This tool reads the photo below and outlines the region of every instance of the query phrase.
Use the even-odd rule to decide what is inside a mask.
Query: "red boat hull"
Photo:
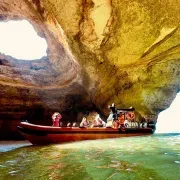
[[[139,136],[153,134],[153,130],[150,128],[137,128],[117,129],[101,127],[91,128],[68,127],[58,127],[44,126],[31,124],[26,122],[22,122],[18,127],[18,130],[24,137],[26,139],[33,144],[37,145],[40,144],[50,144],[75,141],[88,140],[102,139],[111,138],[116,138],[132,136]]]

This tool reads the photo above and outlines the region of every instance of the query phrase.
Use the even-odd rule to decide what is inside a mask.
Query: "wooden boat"
[[[37,125],[26,122],[21,122],[19,126],[17,127],[19,132],[23,135],[25,139],[26,139],[30,142],[35,145],[44,144],[48,144],[66,142],[76,141],[85,140],[92,140],[99,139],[112,138],[116,138],[132,136],[136,136],[149,135],[153,133],[154,131],[153,129],[148,127],[144,128],[127,128],[125,127],[117,129],[102,127],[85,128],[77,127],[57,127],[47,126]]]

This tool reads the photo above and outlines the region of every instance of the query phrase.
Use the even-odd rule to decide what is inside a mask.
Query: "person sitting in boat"
[[[112,128],[116,129],[120,128],[124,128],[125,116],[124,114],[120,112],[118,119],[113,120],[112,127]]]
[[[83,117],[81,123],[80,122],[80,127],[89,127],[90,125],[90,123],[87,119],[87,117]]]
[[[71,123],[69,121],[67,124],[67,127],[71,127]]]
[[[78,127],[78,126],[77,122],[73,122],[72,127]]]
[[[94,121],[93,122],[92,126],[90,127],[105,127],[106,125],[106,123],[101,119],[99,114],[97,114]]]
[[[61,126],[61,122],[60,121],[62,117],[62,116],[59,112],[55,112],[52,116],[53,125],[51,126],[57,127]]]
[[[124,127],[125,118],[125,114],[121,113],[120,113],[118,118],[120,127]]]

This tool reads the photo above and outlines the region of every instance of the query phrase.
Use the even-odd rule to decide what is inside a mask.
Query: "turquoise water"
[[[167,134],[165,135],[158,135],[135,137],[130,137],[114,139],[110,139],[89,141],[85,141],[54,145],[42,146],[32,146],[27,143],[24,143],[24,147],[17,146],[7,151],[3,150],[0,144],[0,179],[3,180],[23,180],[25,179],[29,180],[33,179],[44,180],[53,180],[66,179],[78,180],[82,179],[85,180],[115,180],[119,179],[128,180],[180,180],[180,135],[176,134]]]

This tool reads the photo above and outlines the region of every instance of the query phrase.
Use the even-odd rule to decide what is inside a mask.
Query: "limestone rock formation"
[[[180,88],[180,48],[179,44],[180,40],[180,30],[179,26],[180,8],[180,2],[175,0],[160,1],[154,0],[147,0],[145,1],[135,0],[39,0],[0,0],[0,20],[2,21],[26,19],[31,23],[40,36],[45,38],[48,45],[47,56],[39,60],[29,61],[18,60],[3,54],[0,55],[0,101],[1,105],[0,118],[0,128],[4,124],[16,119],[21,120],[24,114],[27,115],[27,110],[34,118],[39,114],[31,112],[41,112],[43,115],[37,118],[45,121],[45,115],[54,110],[64,112],[68,111],[65,115],[68,119],[69,112],[76,111],[76,116],[83,108],[86,109],[93,106],[99,109],[103,116],[107,116],[109,111],[107,105],[113,102],[119,107],[126,108],[130,106],[134,106],[139,118],[146,116],[154,118],[163,110],[169,107]]]

